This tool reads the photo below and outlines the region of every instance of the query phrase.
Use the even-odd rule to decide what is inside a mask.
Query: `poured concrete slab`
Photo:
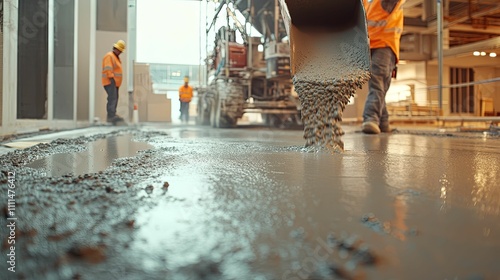
[[[76,153],[60,153],[39,159],[25,166],[28,167],[43,170],[47,176],[58,177],[69,174],[76,176],[87,174],[96,173],[104,170],[110,166],[115,159],[130,157],[136,156],[137,152],[150,149],[152,146],[148,144],[135,141],[132,141],[133,136],[129,134],[108,137],[103,139],[99,139],[86,145],[84,151]]]
[[[22,203],[17,207],[24,220],[17,255],[22,262],[18,268],[27,279],[80,277],[91,279],[125,278],[138,279],[498,279],[500,243],[500,139],[488,137],[464,137],[445,134],[397,134],[364,135],[351,128],[343,138],[346,150],[342,155],[325,152],[310,153],[303,150],[302,130],[274,130],[256,127],[229,129],[212,129],[204,127],[155,125],[143,128],[139,138],[155,147],[134,157],[116,161],[101,174],[91,174],[87,177],[46,178],[39,174],[23,175],[23,169],[16,169]]]

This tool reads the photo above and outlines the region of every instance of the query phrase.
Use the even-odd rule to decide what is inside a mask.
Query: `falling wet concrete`
[[[76,176],[48,177],[43,171],[25,167],[32,161],[66,150],[81,152],[94,140],[125,135],[120,133],[52,142],[2,157],[2,190],[8,185],[5,172],[16,171],[18,228],[16,232],[17,271],[14,278],[4,267],[0,274],[1,279],[341,279],[499,279],[498,253],[500,249],[500,190],[497,183],[500,179],[500,138],[470,138],[401,134],[365,135],[346,129],[344,153],[333,155],[327,152],[304,152],[301,131],[268,130],[263,128],[223,130],[193,127],[166,127],[156,126],[128,132],[135,141],[148,142],[154,149],[139,151],[136,156],[116,160],[104,171]],[[2,256],[9,252],[3,239]]]

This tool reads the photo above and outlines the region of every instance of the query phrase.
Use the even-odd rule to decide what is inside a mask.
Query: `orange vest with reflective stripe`
[[[193,96],[193,88],[190,86],[184,87],[184,85],[179,88],[179,97],[182,102],[190,102]]]
[[[363,0],[363,2],[366,12],[368,31],[370,42],[370,49],[389,47],[392,49],[396,56],[396,61],[399,61],[400,40],[403,28],[404,20],[403,8],[404,0],[400,0],[395,6],[392,12],[388,13],[382,6],[382,0]]]
[[[106,54],[103,59],[102,64],[102,85],[105,86],[111,83],[110,79],[113,78],[115,81],[117,87],[120,87],[122,83],[123,77],[122,67],[120,59],[111,51]]]

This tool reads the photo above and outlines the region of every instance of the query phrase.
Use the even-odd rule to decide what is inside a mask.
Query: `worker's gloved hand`
[[[113,79],[115,78],[111,78],[109,79],[112,84],[116,84],[115,80]]]

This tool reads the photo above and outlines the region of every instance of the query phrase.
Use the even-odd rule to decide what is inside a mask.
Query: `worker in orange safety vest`
[[[378,134],[382,132],[390,132],[389,117],[386,105],[385,98],[391,82],[391,78],[395,78],[397,69],[396,65],[399,60],[400,40],[403,28],[403,5],[406,0],[363,0],[366,13],[368,32],[370,43],[371,66],[370,67],[371,77],[368,84],[369,90],[363,113],[363,117],[362,132],[369,134]]]
[[[189,77],[185,75],[184,80],[184,85],[182,85],[179,89],[179,99],[181,104],[180,105],[180,114],[181,112],[180,118],[183,123],[187,123],[189,119],[189,105],[192,99],[193,95],[193,89],[189,84]]]
[[[118,40],[113,46],[113,50],[107,53],[104,57],[102,61],[102,84],[107,94],[107,104],[106,108],[107,112],[107,122],[111,122],[115,124],[120,121],[123,122],[123,118],[117,115],[116,112],[119,96],[119,89],[122,83],[123,77],[123,73],[121,61],[119,57],[121,53],[125,51],[125,42],[122,40]]]

